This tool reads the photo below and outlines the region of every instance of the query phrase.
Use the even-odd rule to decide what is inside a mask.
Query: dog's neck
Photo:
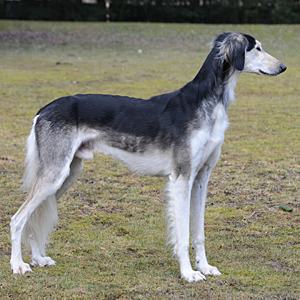
[[[224,106],[227,111],[230,102],[234,101],[234,92],[239,74],[240,72],[236,70],[231,66],[225,62],[217,55],[217,51],[213,49],[208,56],[206,60],[198,73],[194,79],[182,89],[188,89],[191,94],[193,94],[194,100],[200,105],[204,103],[209,101],[210,103],[214,102],[216,105],[220,103],[224,105]]]

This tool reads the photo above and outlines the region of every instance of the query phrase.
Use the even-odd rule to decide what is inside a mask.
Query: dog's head
[[[218,58],[231,67],[238,71],[258,74],[268,76],[274,76],[278,75],[286,70],[286,66],[262,49],[261,43],[251,36],[246,34],[231,32],[225,32],[214,39],[212,43],[212,47],[217,53]]]

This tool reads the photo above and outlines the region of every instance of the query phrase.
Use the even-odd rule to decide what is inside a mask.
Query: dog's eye
[[[255,48],[259,51],[261,51],[263,50],[259,47]]]

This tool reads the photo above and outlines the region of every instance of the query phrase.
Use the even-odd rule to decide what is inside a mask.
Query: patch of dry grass
[[[1,144],[0,165],[0,212],[1,216],[0,231],[0,294],[3,299],[202,299],[297,299],[299,295],[299,242],[300,216],[299,212],[300,146],[299,136],[300,120],[298,49],[300,45],[299,26],[228,26],[141,24],[65,23],[0,21],[0,28],[0,88],[0,139]],[[79,93],[109,93],[145,97],[177,89],[194,77],[208,53],[207,45],[216,35],[225,30],[234,30],[252,34],[262,42],[265,49],[283,61],[288,67],[287,73],[275,78],[266,78],[245,74],[241,74],[236,91],[237,100],[229,109],[230,127],[227,133],[221,158],[213,173],[209,187],[206,220],[206,246],[209,261],[220,269],[222,277],[208,277],[206,282],[188,283],[179,278],[179,268],[169,249],[165,248],[165,204],[161,194],[165,179],[132,175],[122,164],[102,155],[86,163],[79,180],[58,204],[60,219],[58,226],[51,239],[48,252],[58,263],[54,268],[33,268],[33,273],[23,276],[11,275],[9,262],[10,252],[9,221],[26,196],[18,190],[23,171],[25,141],[30,129],[33,116],[40,107],[60,96]],[[293,209],[292,213],[279,209],[282,203]],[[31,261],[25,250],[24,260]]]

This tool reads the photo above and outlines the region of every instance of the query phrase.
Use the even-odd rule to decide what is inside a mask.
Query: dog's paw
[[[220,276],[221,274],[217,268],[213,266],[211,266],[208,264],[207,264],[203,266],[198,265],[200,264],[196,264],[196,268],[204,274],[207,275],[211,275]]]
[[[32,260],[31,265],[33,266],[37,265],[41,267],[48,266],[52,266],[56,265],[56,262],[49,257],[45,257],[40,256],[32,258]]]
[[[27,272],[32,272],[31,268],[30,268],[29,264],[25,263],[22,261],[16,264],[12,264],[11,268],[13,272],[13,274],[25,274]]]
[[[195,271],[191,270],[193,271],[187,272],[181,275],[182,277],[183,278],[189,282],[196,282],[202,280],[206,280],[205,276],[203,275],[198,271]]]

